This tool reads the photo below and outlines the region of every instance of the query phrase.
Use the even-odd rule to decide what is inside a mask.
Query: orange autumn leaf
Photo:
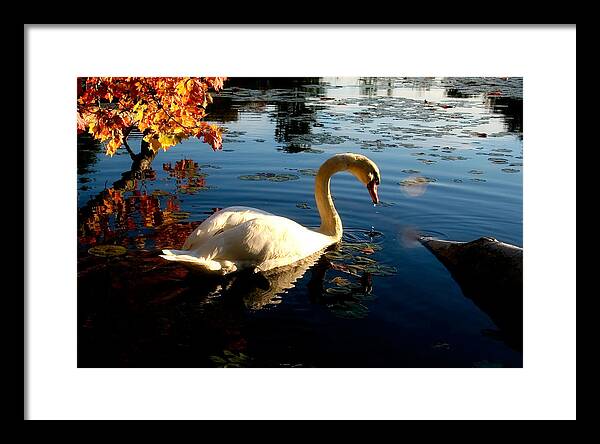
[[[144,138],[155,152],[161,149],[166,150],[188,137],[196,137],[211,145],[214,150],[220,149],[222,145],[221,129],[217,126],[203,121],[206,114],[205,109],[212,102],[211,91],[217,92],[223,88],[226,77],[89,77],[78,78],[77,121],[78,131],[87,131],[96,139],[106,143],[106,154],[112,156],[123,143],[127,134],[133,127],[144,133]]]

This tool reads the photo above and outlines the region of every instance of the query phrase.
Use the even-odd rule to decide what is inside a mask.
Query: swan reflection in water
[[[356,268],[361,266],[359,262],[369,259],[358,256],[352,257],[359,260],[354,263],[338,264],[332,258],[349,257],[344,248],[350,245],[342,242],[312,255],[288,266],[257,273],[248,271],[212,278],[212,284],[207,288],[206,273],[190,271],[190,284],[198,283],[207,296],[207,302],[212,302],[217,297],[222,300],[236,301],[243,303],[244,308],[253,311],[271,307],[281,303],[283,295],[296,286],[298,281],[310,272],[309,279],[306,286],[310,302],[327,306],[336,316],[351,318],[364,317],[369,311],[363,303],[372,298],[372,272],[360,271]],[[340,271],[348,278],[339,276],[327,281],[325,276],[330,269]],[[376,262],[371,260],[369,266]]]
[[[212,281],[207,293],[210,299],[217,297],[225,299],[239,299],[247,309],[256,310],[281,303],[281,294],[294,287],[297,280],[303,277],[307,270],[318,262],[322,254],[321,252],[290,265],[258,273],[248,270],[223,276],[213,277],[208,282],[206,273],[202,270],[195,271],[190,267],[190,279],[192,286],[196,278],[205,284]],[[319,273],[324,276],[326,269]]]

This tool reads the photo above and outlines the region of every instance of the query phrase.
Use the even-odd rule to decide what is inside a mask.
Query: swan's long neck
[[[326,161],[320,168],[316,177],[315,184],[315,198],[321,221],[319,232],[333,238],[336,242],[341,239],[343,231],[341,220],[334,206],[332,197],[330,191],[330,180],[332,175],[340,171],[348,169],[347,163],[335,157]]]

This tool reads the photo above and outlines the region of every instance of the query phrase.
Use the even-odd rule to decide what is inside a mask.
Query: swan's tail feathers
[[[167,249],[162,250],[162,251],[164,255],[168,255],[172,256],[179,255],[189,255],[190,251],[188,250],[183,250]]]
[[[183,250],[162,250],[164,254],[159,256],[170,261],[180,262],[184,265],[192,268],[210,272],[219,272],[223,274],[231,273],[237,269],[236,265],[229,261],[220,262],[200,257],[196,257],[189,255],[189,251]]]

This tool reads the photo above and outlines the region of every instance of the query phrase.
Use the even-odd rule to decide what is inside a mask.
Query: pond
[[[78,136],[78,367],[522,367],[522,347],[507,340],[491,314],[464,293],[447,269],[416,240],[419,234],[466,242],[486,235],[522,247],[523,102],[521,78],[341,78],[231,78],[208,108],[208,119],[224,128],[223,149],[216,151],[196,140],[187,140],[155,157],[150,171],[131,172],[131,159],[123,148],[112,158],[105,155],[102,146],[85,136]],[[228,278],[205,278],[158,257],[161,248],[180,248],[191,229],[219,209],[236,205],[255,207],[292,219],[305,226],[317,229],[320,222],[313,195],[316,170],[329,156],[346,152],[362,153],[374,161],[381,171],[380,204],[374,206],[365,187],[347,172],[332,178],[331,190],[345,230],[341,244],[282,273],[267,276],[244,273]],[[136,151],[140,134],[130,134],[128,141]],[[106,252],[105,245],[121,246]]]

